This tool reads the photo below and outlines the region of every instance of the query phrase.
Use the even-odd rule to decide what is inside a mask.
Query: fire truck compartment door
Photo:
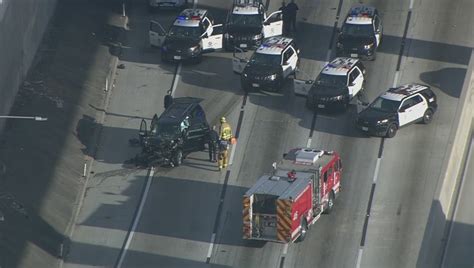
[[[152,20],[151,22],[150,20],[149,31],[149,41],[151,46],[160,47],[163,45],[166,36],[166,32],[164,28],[161,25],[161,24],[156,21]]]
[[[210,52],[218,50],[221,50],[223,46],[223,35],[222,31],[223,29],[223,24],[219,24],[217,25],[212,26],[212,35],[205,37],[202,38],[202,47],[204,52]]]
[[[282,35],[283,29],[282,11],[277,11],[272,13],[271,13],[264,22],[263,28],[263,32],[264,38],[268,38],[269,37]]]
[[[295,95],[306,96],[308,95],[310,89],[311,89],[313,82],[312,80],[304,80],[294,79],[293,81],[294,91]]]
[[[244,71],[243,70],[248,62],[248,60],[245,56],[245,54],[243,50],[239,48],[235,47],[233,54],[232,65],[233,71],[238,74],[240,74]]]

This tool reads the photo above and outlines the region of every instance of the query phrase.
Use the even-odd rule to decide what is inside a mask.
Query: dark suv
[[[205,113],[199,103],[200,99],[188,97],[175,98],[172,103],[159,117],[155,114],[148,129],[145,119],[142,120],[139,133],[140,143],[143,149],[141,154],[138,158],[138,162],[145,163],[149,165],[161,164],[175,166],[181,165],[183,159],[188,154],[192,152],[204,150],[207,136],[209,132],[209,125],[206,119]]]

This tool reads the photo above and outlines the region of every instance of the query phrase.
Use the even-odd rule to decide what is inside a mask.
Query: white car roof
[[[392,88],[387,91],[381,95],[382,98],[391,100],[400,101],[407,97],[415,94],[419,92],[428,88],[428,86],[414,83],[410,84],[407,84],[400,86],[396,88]]]
[[[207,12],[207,10],[203,9],[185,9],[179,14],[173,24],[173,25],[177,26],[192,27],[198,27],[200,22],[205,16]]]
[[[267,54],[276,55],[280,55],[285,48],[293,41],[293,39],[285,37],[270,37],[263,42],[256,51],[256,53]]]
[[[351,58],[347,57],[339,57],[337,58],[336,58],[332,61],[324,66],[323,70],[321,71],[323,74],[334,75],[347,75],[347,74],[351,69],[358,61],[358,59]]]
[[[349,12],[346,21],[346,23],[350,24],[354,24],[363,25],[371,24],[375,13],[375,8],[370,6],[358,4],[352,7]]]
[[[233,7],[232,14],[243,15],[254,15],[259,14],[259,11],[258,6],[252,5],[236,5]]]

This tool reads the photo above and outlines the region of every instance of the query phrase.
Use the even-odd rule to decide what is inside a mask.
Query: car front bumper
[[[375,46],[371,47],[373,48],[368,49],[360,48],[361,47],[347,48],[337,48],[336,53],[339,56],[350,57],[354,58],[371,59],[374,57],[375,53]]]
[[[242,78],[241,81],[242,88],[247,91],[256,91],[263,90],[278,91],[281,87],[282,83],[282,79],[277,77],[277,78],[273,80],[257,79],[249,77],[245,78]]]
[[[377,136],[382,137],[386,135],[388,130],[388,124],[380,124],[373,125],[375,124],[369,124],[362,122],[359,120],[357,120],[356,124],[356,128],[365,133],[372,136]]]
[[[190,60],[199,58],[201,56],[201,52],[199,51],[182,50],[178,51],[174,50],[175,51],[171,50],[163,51],[162,49],[162,59],[166,61],[174,61],[176,62]]]
[[[257,49],[260,45],[262,40],[260,39],[255,40],[255,39],[243,37],[236,37],[232,38],[226,38],[225,41],[225,45],[228,50],[232,50],[235,47],[245,50],[248,49]]]

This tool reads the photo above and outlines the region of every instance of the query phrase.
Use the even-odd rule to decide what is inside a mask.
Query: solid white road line
[[[180,79],[180,74],[182,66],[182,65],[181,61],[178,65],[178,66],[175,78],[173,81],[171,95],[173,98],[177,87],[178,82]]]
[[[474,138],[470,140],[470,145],[468,151],[468,156],[466,160],[466,164],[464,168],[464,173],[462,177],[462,181],[459,190],[459,194],[457,198],[456,202],[461,199],[461,197],[466,179],[467,174],[465,171],[469,170],[470,166],[469,165],[473,151],[474,143]],[[449,229],[448,236],[446,244],[446,248],[444,249],[442,258],[441,267],[446,267],[447,252],[449,248],[451,241],[454,224],[451,224]],[[458,211],[457,206],[459,205],[457,202],[452,220],[453,222],[457,217]]]
[[[360,268],[362,256],[363,254],[363,248],[360,248],[358,253],[356,265],[356,268]]]
[[[287,242],[284,246],[283,251],[283,255],[286,255],[288,251],[288,244]]]
[[[307,143],[306,147],[309,148],[310,148],[312,142],[312,138],[309,138],[307,142]]]
[[[410,0],[409,10],[412,10],[413,9],[414,1],[415,0]]]
[[[231,151],[231,153],[229,159],[229,166],[231,166],[233,162],[234,157],[237,145],[237,143],[233,145]]]
[[[380,167],[381,159],[383,158],[377,158],[376,165],[373,178],[373,183],[375,183],[377,181]]]
[[[213,233],[211,237],[211,239],[207,255],[207,258],[211,258],[213,247],[214,246],[216,233]]]
[[[394,78],[393,84],[392,88],[393,87],[395,88],[397,85],[399,77],[399,71],[396,71]]]
[[[122,251],[121,252],[116,268],[121,268],[122,265],[125,258],[125,256],[133,238],[136,229],[138,225],[139,220],[141,216],[146,199],[151,185],[154,173],[154,168],[151,168],[147,180],[145,189],[139,204],[138,210],[134,219],[133,218],[133,223],[128,236],[124,247]]]
[[[329,49],[327,52],[325,66],[328,62],[329,63],[332,52],[332,49]]]

